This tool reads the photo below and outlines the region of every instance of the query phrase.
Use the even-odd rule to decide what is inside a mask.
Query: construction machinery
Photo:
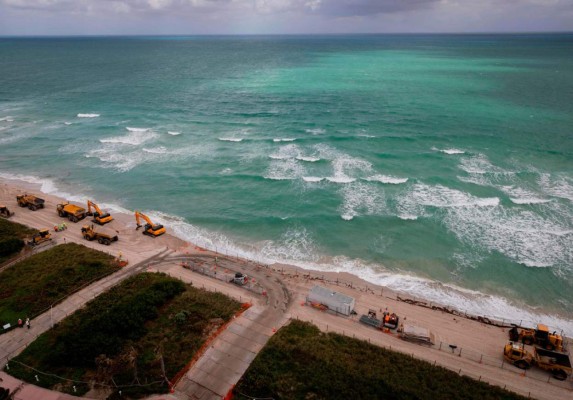
[[[137,225],[136,230],[142,227],[141,223],[141,219],[145,220],[146,224],[143,226],[144,230],[143,229],[143,234],[148,235],[155,238],[165,233],[166,231],[163,225],[159,224],[155,224],[145,215],[139,211],[135,211],[135,216]]]
[[[358,321],[364,324],[371,326],[377,329],[383,330],[384,328],[393,329],[397,329],[399,321],[399,317],[394,313],[384,312],[381,320],[377,319],[377,315],[376,310],[370,309],[367,315],[362,315]]]
[[[5,218],[9,218],[15,213],[10,212],[9,210],[6,206],[2,205],[0,205],[0,216]]]
[[[40,244],[44,242],[52,240],[51,235],[49,231],[49,229],[43,229],[36,233],[28,240],[27,244],[31,246],[35,246]]]
[[[113,218],[109,213],[105,213],[101,211],[97,204],[89,200],[88,199],[87,204],[88,209],[87,214],[89,216],[93,216],[92,222],[94,222],[100,225],[103,225],[112,221],[114,219]],[[93,207],[94,211],[92,213],[92,209]]]
[[[60,217],[67,218],[72,222],[77,222],[82,219],[86,217],[86,210],[79,206],[67,202],[63,203],[57,204],[57,211]]]
[[[109,245],[113,242],[118,240],[118,235],[111,231],[104,228],[99,228],[95,230],[93,225],[84,225],[81,230],[82,235],[86,240],[90,241],[97,240],[99,244]]]
[[[532,345],[534,344],[548,350],[563,351],[563,337],[555,332],[550,333],[548,327],[543,324],[538,324],[536,329],[523,329],[519,330],[515,325],[509,332],[509,339],[514,342],[520,341],[527,345]]]
[[[518,344],[510,341],[504,348],[504,359],[521,369],[527,369],[534,365],[551,373],[556,380],[565,380],[572,372],[572,367],[571,362],[567,353],[557,352],[534,347],[533,354],[525,350],[523,344]]]
[[[20,207],[26,207],[32,211],[36,211],[38,209],[44,208],[44,206],[45,200],[40,198],[33,195],[23,194],[25,195],[17,195],[17,202]]]

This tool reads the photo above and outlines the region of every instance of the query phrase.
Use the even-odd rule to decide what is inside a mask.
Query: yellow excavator
[[[109,213],[105,213],[101,211],[97,204],[92,201],[88,200],[87,203],[88,210],[87,215],[89,216],[93,216],[92,222],[94,222],[100,225],[103,225],[112,221],[114,219],[113,218]],[[93,207],[94,211],[92,213],[92,209]]]
[[[147,223],[143,226],[144,230],[143,229],[143,234],[148,235],[155,238],[165,233],[166,231],[163,225],[159,224],[154,224],[147,216],[143,214],[138,211],[135,211],[135,215],[137,226],[136,230],[142,227],[140,220],[143,219]]]

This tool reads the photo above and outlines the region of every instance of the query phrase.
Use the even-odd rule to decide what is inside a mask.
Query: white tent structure
[[[314,286],[310,291],[307,297],[307,303],[316,306],[325,306],[328,310],[348,316],[349,316],[354,309],[355,305],[355,300],[354,298],[321,286]]]

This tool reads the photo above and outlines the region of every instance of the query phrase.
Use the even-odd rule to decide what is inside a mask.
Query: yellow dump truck
[[[81,230],[83,238],[89,241],[97,240],[99,244],[109,245],[113,242],[118,240],[118,235],[114,232],[110,230],[106,230],[105,228],[99,228],[96,230],[93,225],[84,225]]]
[[[23,194],[25,195],[17,195],[17,202],[20,207],[26,207],[32,211],[35,211],[44,207],[45,200],[40,198],[33,195]]]
[[[73,204],[67,203],[62,203],[57,205],[57,211],[59,216],[64,218],[68,218],[72,222],[77,222],[82,219],[86,217],[86,210],[79,206]]]
[[[571,362],[567,353],[556,352],[539,348],[535,348],[533,353],[526,351],[523,345],[511,342],[504,346],[504,359],[521,369],[528,369],[534,365],[551,373],[556,380],[565,380],[572,372],[572,367]]]

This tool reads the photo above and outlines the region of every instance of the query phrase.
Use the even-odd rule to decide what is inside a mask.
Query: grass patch
[[[113,257],[107,254],[73,243],[60,245],[34,255],[6,269],[0,273],[0,325],[7,323],[15,324],[19,318],[33,317],[46,310],[53,304],[74,292],[79,288],[89,282],[117,271],[118,267],[112,263]]]
[[[25,245],[24,239],[29,236],[38,231],[29,227],[13,222],[9,221],[3,218],[0,218],[0,264],[1,264],[9,259],[19,252]]]
[[[207,292],[160,273],[143,273],[130,278],[88,303],[86,307],[78,311],[41,336],[20,355],[11,361],[9,373],[21,379],[44,387],[78,395],[84,394],[97,384],[121,388],[123,396],[140,397],[154,393],[164,393],[169,389],[164,377],[171,379],[187,364],[212,332],[233,316],[242,307],[239,303],[220,294]],[[56,375],[65,379],[39,373],[19,363],[21,363],[46,373]],[[41,382],[34,380],[37,373]],[[75,380],[74,384],[64,379]],[[72,392],[75,384],[77,392]]]
[[[257,398],[296,399],[429,399],[474,399],[478,400],[501,399],[526,399],[516,394],[457,374],[451,371],[394,351],[387,350],[363,341],[332,333],[322,333],[314,324],[298,321],[293,321],[273,336],[256,358],[235,388],[236,399]]]

